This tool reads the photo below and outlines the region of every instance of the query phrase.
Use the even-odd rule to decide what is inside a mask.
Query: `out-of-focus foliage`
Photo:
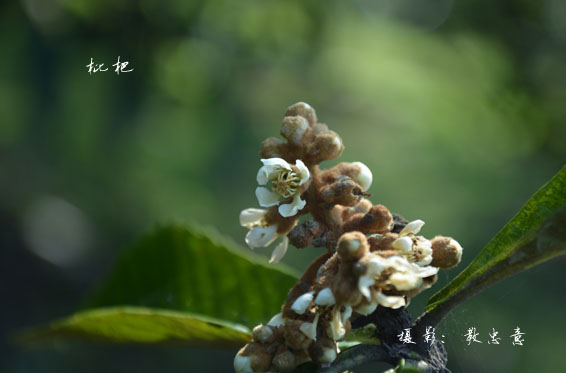
[[[373,199],[410,219],[425,219],[425,236],[441,232],[455,237],[465,248],[462,266],[468,263],[534,191],[563,165],[566,154],[566,90],[566,25],[563,1],[485,0],[379,1],[359,0],[352,2],[276,1],[104,1],[24,0],[0,4],[0,216],[2,223],[0,278],[4,300],[11,306],[2,308],[1,334],[72,313],[88,288],[105,274],[118,250],[159,221],[194,221],[213,226],[242,243],[246,230],[237,225],[238,211],[257,204],[253,191],[260,141],[277,133],[285,107],[301,99],[315,106],[321,119],[340,133],[346,146],[342,160],[365,162],[374,172]],[[487,290],[455,312],[438,332],[444,334],[452,371],[483,371],[488,361],[496,371],[552,370],[566,343],[556,325],[560,324],[566,302],[561,296],[564,259],[558,259]],[[1,371],[98,371],[105,360],[105,371],[124,371],[125,360],[131,370],[170,369],[190,360],[203,371],[229,370],[231,362],[209,365],[206,351],[174,353],[164,358],[122,350],[110,359],[97,358],[113,352],[33,353],[5,345],[0,360]],[[493,326],[509,335],[518,324],[527,332],[528,347],[469,345],[461,342],[465,329],[474,324],[485,338]],[[285,261],[299,269],[319,254],[318,250],[289,250]],[[136,70],[117,76],[111,69],[118,56]],[[89,76],[86,66],[92,58],[111,70]],[[419,314],[424,304],[416,298],[410,307]],[[439,286],[455,275],[456,270],[439,279]],[[544,322],[530,316],[544,310]]]
[[[102,342],[158,344],[156,343],[183,344],[195,347],[207,347],[236,349],[248,342],[251,338],[248,330],[240,326],[202,316],[188,313],[138,307],[118,307],[114,308],[103,308],[80,312],[69,317],[55,322],[45,328],[28,332],[20,336],[20,341],[26,344],[50,340],[88,340]]]
[[[288,289],[295,285],[298,277],[287,271],[282,271],[280,266],[268,266],[258,258],[240,248],[227,249],[228,244],[217,243],[205,234],[178,227],[164,227],[144,238],[122,254],[112,273],[102,287],[91,298],[85,305],[89,308],[119,305],[132,305],[184,311],[239,323],[251,328],[260,323],[269,321],[271,317],[280,312],[281,305],[287,297]]]

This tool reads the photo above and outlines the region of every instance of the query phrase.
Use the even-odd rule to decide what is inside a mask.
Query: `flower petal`
[[[323,288],[318,294],[315,300],[315,304],[322,306],[330,306],[335,304],[336,303],[335,298],[330,288]]]
[[[344,310],[341,314],[341,320],[343,324],[346,324],[347,320],[348,321],[352,314],[352,308],[350,305],[346,305]]]
[[[260,223],[265,214],[266,214],[267,210],[263,209],[251,208],[243,210],[240,214],[240,222],[241,226],[246,227],[251,229],[255,226]]]
[[[308,181],[310,177],[310,173],[308,169],[304,163],[301,160],[297,159],[295,164],[299,171],[300,179],[299,186],[303,184]]]
[[[282,313],[277,313],[279,314],[274,315],[271,319],[267,324],[268,325],[274,327],[278,327],[284,325],[284,321],[283,318]]]
[[[284,168],[288,170],[292,170],[290,164],[283,159],[279,158],[270,158],[268,159],[261,159],[261,161],[264,165],[269,171],[270,172],[279,168]]]
[[[413,243],[411,238],[409,237],[404,236],[399,238],[392,242],[391,246],[396,249],[401,251],[403,253],[409,253],[412,251],[412,247]]]
[[[358,288],[361,293],[366,297],[366,299],[370,300],[371,296],[369,287],[375,284],[375,280],[368,274],[365,275],[361,276],[360,277],[358,281]]]
[[[367,266],[367,270],[366,275],[370,277],[375,277],[379,275],[384,269],[388,267],[388,259],[384,258],[377,254],[373,254],[370,260],[368,261]]]
[[[360,172],[355,179],[362,187],[363,191],[367,191],[370,187],[372,183],[373,178],[371,170],[364,164],[361,162],[353,162],[353,165],[357,166],[360,168]]]
[[[356,308],[355,311],[356,312],[363,315],[367,316],[375,311],[378,305],[376,302],[371,302],[367,303],[363,303]]]
[[[376,292],[374,295],[375,300],[378,304],[389,308],[396,309],[404,306],[405,305],[405,301],[404,297],[400,296],[387,296],[383,294],[380,292]]]
[[[280,195],[276,193],[271,191],[264,187],[257,187],[256,190],[256,196],[261,207],[269,207],[277,205],[279,203]]]
[[[302,324],[299,328],[299,330],[309,338],[313,340],[316,340],[316,333],[318,320],[320,315],[317,313],[312,323],[306,322]]]
[[[336,308],[332,313],[332,319],[328,326],[326,330],[327,335],[332,339],[336,341],[344,337],[346,331],[344,326],[341,320],[341,313]]]
[[[270,179],[270,174],[268,169],[264,166],[259,169],[256,177],[257,179],[257,183],[260,185],[266,185],[267,183]]]
[[[300,315],[304,313],[312,301],[313,299],[313,293],[312,291],[304,294],[298,297],[294,302],[291,307],[292,310],[296,313]]]
[[[283,258],[286,253],[288,246],[289,240],[287,236],[284,236],[282,240],[275,248],[272,253],[272,255],[269,262],[270,264],[277,263]]]
[[[246,236],[245,241],[247,245],[251,248],[263,247],[267,246],[273,242],[277,237],[276,230],[277,232],[277,228],[274,224],[266,227],[256,227],[250,230]]]
[[[387,282],[394,286],[397,290],[402,291],[410,290],[418,288],[422,284],[422,280],[419,276],[414,273],[409,272],[405,273],[399,272],[394,272],[389,278]]]
[[[306,204],[306,201],[302,200],[299,195],[295,195],[292,202],[289,204],[284,204],[279,206],[278,210],[281,216],[286,217],[288,217],[296,215],[298,211],[304,208]]]
[[[419,219],[420,220],[415,220],[409,223],[403,228],[399,234],[400,236],[404,236],[410,234],[417,234],[421,229],[425,222]]]

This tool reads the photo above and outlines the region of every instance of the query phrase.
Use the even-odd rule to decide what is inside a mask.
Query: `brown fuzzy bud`
[[[363,191],[367,191],[372,184],[373,178],[371,170],[364,164],[360,162],[356,162],[350,163],[346,162],[342,162],[337,165],[329,170],[325,171],[322,176],[323,179],[331,179],[336,178],[340,175],[349,177],[359,184]]]
[[[393,227],[394,222],[391,214],[387,208],[383,205],[376,205],[371,208],[369,212],[365,214],[358,214],[351,217],[344,225],[343,230],[346,231],[352,231],[356,230],[368,234],[389,232]]]
[[[294,227],[291,231],[288,236],[291,244],[300,249],[305,248],[311,244],[314,238],[322,233],[323,228],[320,224],[315,221],[306,221],[301,224]]]
[[[350,178],[346,176],[342,176],[335,182],[322,188],[320,191],[320,195],[323,201],[330,204],[336,204],[346,206],[354,206],[359,202],[363,194],[360,185]]]
[[[321,365],[330,364],[336,359],[337,355],[337,347],[336,342],[331,339],[327,337],[321,337],[314,343],[310,346],[309,351],[310,356],[313,361],[317,364]]]
[[[449,237],[437,236],[431,240],[432,246],[433,254],[432,252],[433,259],[430,264],[433,266],[446,269],[451,268],[455,266],[460,262],[462,254],[462,248],[457,241]]]
[[[333,280],[339,271],[340,262],[340,258],[337,253],[334,253],[321,267],[317,274],[316,283],[314,289],[317,292],[323,289],[331,286]]]
[[[359,214],[365,214],[370,211],[370,209],[373,207],[372,202],[365,198],[362,198],[357,204],[352,207],[344,208],[341,211],[342,222],[343,221],[347,221],[351,217],[354,215]]]
[[[298,351],[294,351],[295,361],[295,365],[298,366],[309,361],[311,361],[311,358],[307,350],[300,350]]]
[[[311,126],[317,123],[317,119],[315,111],[310,105],[304,102],[299,102],[287,108],[285,115],[285,117],[290,116],[300,116],[306,119]]]
[[[274,368],[279,372],[289,372],[293,370],[296,366],[296,361],[293,352],[281,345],[274,357],[272,363]]]
[[[309,129],[309,124],[307,120],[301,116],[286,116],[283,120],[283,122],[280,133],[285,138],[293,145],[300,145],[302,142],[305,135]]]
[[[327,130],[329,131],[324,131],[318,134],[307,144],[306,153],[306,158],[310,164],[317,164],[325,160],[331,160],[340,156],[344,149],[342,140],[338,134],[333,131]]]
[[[249,371],[249,369],[245,367],[251,367],[252,372],[264,372],[268,371],[271,365],[272,358],[272,354],[268,353],[266,346],[255,342],[250,342],[239,351],[234,360],[234,366],[236,373],[243,373]]]
[[[352,261],[356,261],[365,255],[369,252],[369,247],[366,236],[360,232],[350,232],[342,235],[338,242],[338,246],[337,251],[340,258],[342,262]]]
[[[271,327],[266,325],[260,324],[253,328],[252,335],[254,341],[257,342],[265,344],[265,343],[269,343],[273,342],[274,338],[274,334],[272,329]]]
[[[284,144],[283,140],[273,137],[269,137],[263,141],[261,145],[260,152],[262,158],[281,158],[282,154],[281,149]]]
[[[294,350],[298,350],[307,349],[310,345],[312,343],[312,339],[308,338],[300,329],[301,325],[304,323],[300,320],[286,320],[284,327],[284,332],[285,342],[288,347]]]

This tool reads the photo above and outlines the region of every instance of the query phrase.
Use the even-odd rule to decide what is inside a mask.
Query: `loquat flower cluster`
[[[435,284],[439,268],[450,268],[460,263],[462,248],[453,238],[438,236],[430,240],[418,234],[425,223],[420,219],[408,222],[379,204],[374,205],[369,201],[367,191],[372,183],[372,172],[362,162],[342,163],[323,171],[319,166],[322,161],[335,159],[342,154],[344,147],[339,135],[317,120],[316,113],[310,105],[300,102],[289,107],[286,111],[280,133],[287,141],[272,137],[265,140],[261,145],[262,167],[258,170],[256,196],[261,208],[249,208],[240,213],[240,224],[249,229],[245,240],[250,249],[269,246],[281,235],[282,239],[273,250],[270,263],[281,261],[290,243],[300,249],[310,246],[324,247],[328,250],[308,267],[298,282],[290,291],[281,311],[268,322],[253,328],[253,340],[239,351],[234,360],[234,368],[237,373],[278,371],[287,373],[304,362],[311,361],[322,366],[329,365],[336,359],[338,352],[337,342],[345,338],[351,329],[351,320],[362,315],[370,315],[378,306],[396,309],[407,305],[411,298]],[[310,213],[311,219],[298,224],[299,218]]]

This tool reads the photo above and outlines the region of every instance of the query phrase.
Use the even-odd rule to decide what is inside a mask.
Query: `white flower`
[[[256,190],[256,196],[261,207],[271,207],[279,204],[280,199],[294,198],[291,203],[280,205],[278,210],[282,217],[288,217],[296,215],[298,211],[305,207],[306,202],[300,198],[299,187],[309,180],[310,176],[310,172],[304,163],[297,159],[294,167],[281,158],[271,158],[269,159],[261,159],[263,165],[259,170],[257,176],[257,181],[260,186]],[[271,181],[272,191],[265,187]]]
[[[251,249],[268,246],[278,238],[277,227],[276,225],[268,225],[265,218],[267,210],[262,209],[250,208],[240,212],[240,224],[244,227],[250,229],[245,238],[245,242]],[[283,258],[287,250],[289,242],[287,236],[283,235],[283,239],[274,249],[269,263],[277,263]]]
[[[399,238],[392,242],[392,247],[398,250],[409,259],[408,260],[422,266],[426,266],[432,262],[432,246],[429,240],[421,236],[415,236],[417,234],[425,223],[421,220],[416,220],[409,223],[403,228],[399,234]]]
[[[396,289],[401,291],[410,290],[420,287],[422,283],[422,278],[432,276],[438,272],[438,268],[430,266],[422,267],[415,263],[408,262],[406,258],[399,256],[395,256],[387,259],[387,265],[395,270],[387,280],[386,283],[395,287]]]
[[[432,256],[433,253],[431,241],[421,236],[417,236],[415,239],[415,243],[413,247],[413,253],[410,259],[418,265],[421,266],[425,266],[429,265],[432,261],[433,257]]]
[[[417,263],[411,263],[405,256],[396,256],[385,258],[377,254],[369,254],[373,256],[367,263],[367,272],[358,279],[358,288],[368,301],[372,301],[390,308],[398,308],[405,305],[404,298],[399,296],[387,296],[381,293],[382,288],[392,287],[399,291],[406,291],[419,288],[423,283],[422,279],[426,277],[432,276],[438,272],[438,268],[430,266],[422,266]],[[386,268],[389,275],[383,277],[382,273]]]

